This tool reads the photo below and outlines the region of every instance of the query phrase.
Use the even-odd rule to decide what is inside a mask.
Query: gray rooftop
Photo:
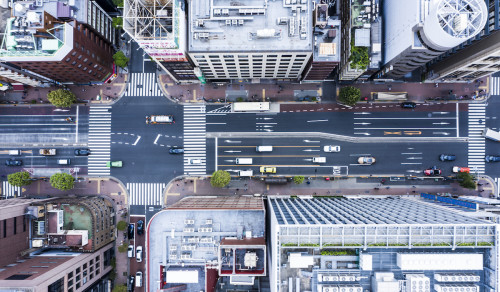
[[[287,0],[279,1],[257,0],[242,0],[238,1],[222,0],[194,0],[190,2],[189,17],[189,34],[188,38],[189,50],[193,52],[240,51],[312,51],[312,1],[306,0]]]
[[[341,30],[340,28],[341,24],[340,20],[332,18],[328,18],[326,21],[326,25],[323,27],[316,26],[314,29],[314,44],[313,57],[314,61],[319,61],[338,62],[340,61],[341,41],[340,43],[341,35]]]

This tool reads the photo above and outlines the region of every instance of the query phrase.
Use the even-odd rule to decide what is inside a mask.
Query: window
[[[87,67],[85,67],[84,66],[83,71],[86,71],[87,69]]]
[[[14,234],[17,234],[17,217],[12,218],[14,219],[13,222],[14,220],[13,224],[14,226],[13,225],[14,229],[13,227],[14,231],[13,230]]]
[[[75,50],[71,55],[71,56],[75,56],[77,54]]]
[[[61,278],[59,279],[48,286],[48,292],[63,292],[64,290],[64,278]]]
[[[76,61],[74,61],[70,64],[73,65],[77,64],[76,63]]]
[[[81,272],[81,268],[79,268],[81,267],[77,268],[75,273],[78,274]]]
[[[78,60],[81,60],[83,56],[84,55],[79,55],[78,58]]]
[[[68,279],[71,279],[73,276],[73,272],[69,272],[71,273],[68,273]]]
[[[68,57],[64,60],[67,62],[68,62],[72,59],[69,57]]]
[[[85,64],[88,60],[88,58],[85,58],[83,61]]]
[[[77,68],[81,68],[82,66],[82,64],[78,64]]]

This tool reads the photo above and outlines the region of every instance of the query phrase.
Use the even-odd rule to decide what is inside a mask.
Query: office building
[[[181,83],[205,82],[203,77],[190,61],[187,55],[187,32],[188,26],[186,18],[186,12],[187,8],[184,0],[160,1],[134,0],[125,0],[123,14],[123,28],[138,45],[164,70],[165,70],[174,81]]]
[[[338,65],[340,61],[340,54],[341,50],[340,45],[340,20],[336,17],[329,15],[329,12],[333,10],[332,6],[329,10],[329,5],[325,3],[321,4],[319,3],[315,6],[313,18],[314,22],[313,36],[313,53],[312,58],[305,71],[304,72],[304,80],[311,81],[321,81],[326,79]]]
[[[339,73],[338,71],[339,80],[345,81],[362,80],[366,80],[379,70],[382,59],[382,18],[380,14],[380,0],[342,0],[340,5],[341,11],[341,48],[342,46]]]
[[[388,79],[397,79],[402,77],[441,55],[446,51],[477,36],[483,29],[487,21],[488,11],[484,0],[465,1],[461,0],[441,0],[437,1],[415,0],[402,1],[394,0],[384,1],[384,11],[386,23],[385,29],[384,66],[378,77]]]
[[[205,291],[210,292],[223,282],[246,291],[258,286],[259,278],[267,275],[267,253],[265,235],[265,211],[262,199],[250,196],[226,196],[222,197],[210,196],[197,196],[184,198],[163,211],[158,213],[151,219],[148,230],[147,256],[148,274],[146,286],[148,291],[163,289],[170,291]]]
[[[427,73],[426,80],[437,82],[469,82],[496,72],[500,70],[500,66],[498,63],[500,60],[500,38],[499,25],[500,21],[499,0],[488,1],[488,21],[483,30],[480,34],[474,37],[441,55],[427,64]]]
[[[113,46],[116,41],[116,33],[111,24],[111,18],[93,1],[76,1],[45,1],[41,2],[23,1],[15,2],[13,10],[13,17],[8,19],[0,55],[0,60],[9,64],[21,70],[25,70],[57,84],[62,83],[101,83],[106,81],[114,74],[113,56]]]
[[[3,236],[0,240],[0,244],[2,248],[2,267],[0,271],[0,290],[45,291],[83,291],[99,283],[100,279],[112,270],[111,259],[114,254],[115,226],[112,203],[100,197],[78,197],[36,200],[24,199],[12,199],[1,201],[0,206],[3,224],[0,222],[0,232]]]
[[[262,78],[275,79],[300,80],[312,54],[313,44],[312,26],[313,1],[304,0],[290,1],[251,1],[247,0],[237,1],[224,0],[218,1],[192,0],[189,7],[188,50],[190,56],[195,65],[200,68],[203,75],[207,80],[251,79],[255,82]]]
[[[424,193],[421,198],[415,198],[359,196],[338,198],[273,196],[268,198],[270,234],[270,263],[269,268],[271,291],[360,291],[400,292],[405,291],[448,291],[449,287],[477,289],[464,291],[498,291],[499,286],[498,269],[498,225],[491,221],[469,216],[474,210],[471,203],[450,198],[429,199]]]

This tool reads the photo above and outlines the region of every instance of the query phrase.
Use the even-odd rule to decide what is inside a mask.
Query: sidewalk
[[[429,193],[433,194],[442,193],[448,193],[460,196],[466,195],[475,196],[490,197],[490,194],[496,194],[495,185],[494,181],[490,178],[486,176],[481,176],[478,181],[479,185],[476,189],[472,190],[465,189],[459,186],[458,183],[450,181],[420,180],[391,181],[389,177],[385,178],[356,178],[336,179],[332,181],[327,181],[323,178],[311,179],[307,185],[307,178],[303,184],[298,185],[291,182],[284,185],[274,185],[266,184],[258,179],[233,179],[227,187],[221,188],[213,188],[210,184],[209,178],[203,179],[196,178],[190,179],[190,178],[172,181],[167,188],[165,194],[165,205],[169,206],[186,196],[195,195],[251,195],[255,194],[268,195],[287,195],[291,196],[302,195],[334,196],[349,195],[418,195],[421,193]]]
[[[100,85],[68,85],[67,88],[75,94],[79,103],[100,104],[108,104],[114,102],[114,99],[120,98],[127,86],[128,74],[120,73],[112,83]],[[48,87],[44,88],[40,87],[33,87],[25,86],[25,92],[9,90],[3,93],[0,93],[0,103],[6,103],[6,101],[13,101],[17,104],[48,104],[47,94],[51,91],[63,88],[61,87]],[[97,101],[96,99],[98,95],[101,96],[101,100]]]

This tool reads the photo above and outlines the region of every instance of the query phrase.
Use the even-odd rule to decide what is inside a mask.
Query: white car
[[[136,249],[136,258],[137,262],[142,262],[142,255],[143,249],[142,251],[142,246],[137,246]]]
[[[328,146],[324,146],[324,152],[340,152],[341,148],[340,146],[336,145],[326,145]]]
[[[193,165],[202,164],[202,160],[200,159],[189,159],[189,164]]]

